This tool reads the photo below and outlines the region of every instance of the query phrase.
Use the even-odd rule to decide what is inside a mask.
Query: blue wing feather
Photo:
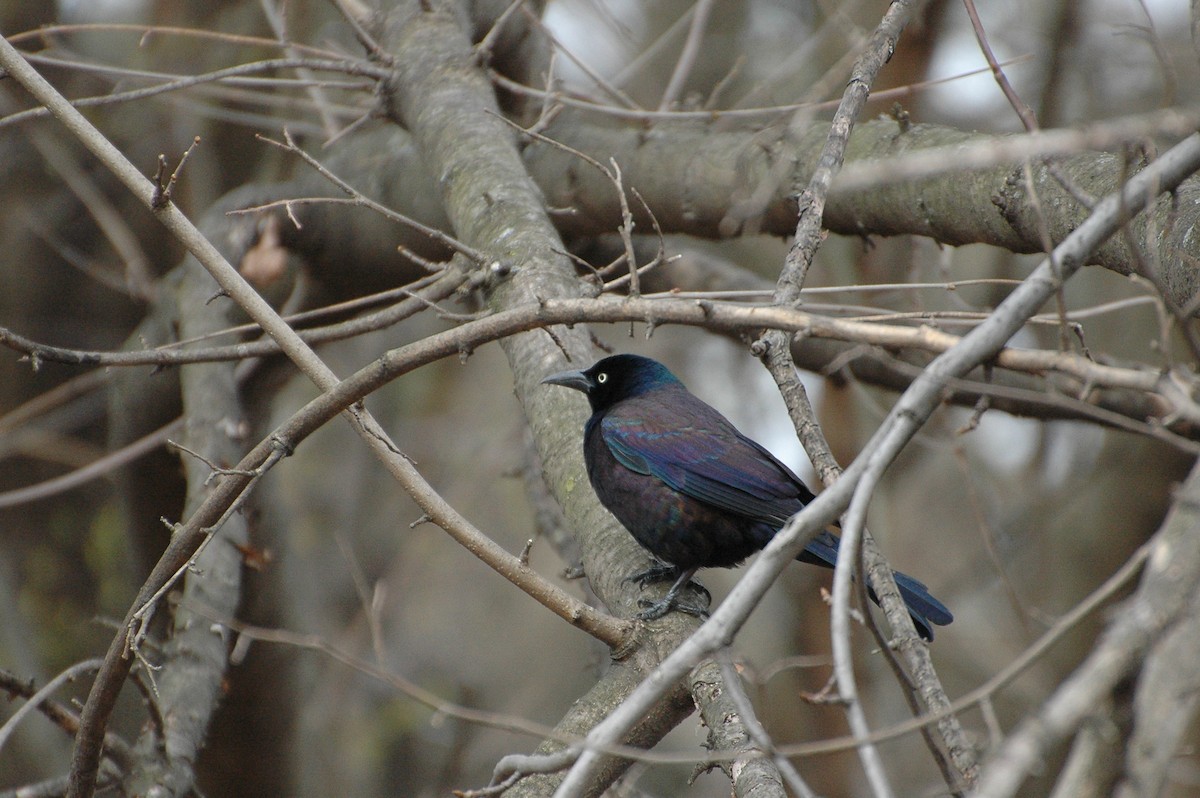
[[[700,430],[691,425],[664,429],[641,419],[607,416],[601,422],[602,437],[609,449],[620,463],[631,470],[656,477],[678,492],[726,511],[757,520],[781,524],[811,499],[811,494],[795,475],[761,446],[740,434],[727,422],[715,429],[711,424]]]

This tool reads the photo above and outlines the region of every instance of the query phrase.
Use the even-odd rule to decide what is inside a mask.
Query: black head
[[[541,383],[560,385],[582,391],[588,398],[593,412],[604,409],[621,400],[642,394],[654,389],[670,385],[681,385],[680,381],[662,364],[652,359],[636,355],[620,354],[601,359],[586,370],[560,372],[544,378]]]

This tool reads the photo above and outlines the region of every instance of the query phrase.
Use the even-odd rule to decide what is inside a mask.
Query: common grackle
[[[584,427],[584,453],[589,479],[602,504],[624,525],[638,542],[665,565],[630,578],[643,584],[677,576],[668,594],[659,602],[646,602],[638,618],[656,619],[674,608],[697,612],[677,603],[679,593],[700,567],[732,567],[765,546],[791,516],[815,497],[800,478],[757,443],[741,434],[723,415],[693,395],[664,365],[646,357],[623,354],[603,358],[584,371],[565,371],[546,377],[542,382],[577,389],[587,396],[593,413]],[[951,611],[930,595],[924,584],[900,572],[893,574],[919,634],[927,640],[934,638],[931,624],[945,625],[953,621]],[[826,530],[809,543],[796,559],[828,567],[835,565],[839,539]]]

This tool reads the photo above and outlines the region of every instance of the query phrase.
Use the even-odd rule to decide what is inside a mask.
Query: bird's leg
[[[639,587],[643,588],[650,584],[676,579],[681,571],[675,566],[656,561],[651,567],[625,578],[624,582],[636,582]]]
[[[638,605],[645,608],[635,616],[643,620],[653,620],[661,617],[673,609],[702,618],[707,617],[707,605],[703,607],[678,602],[679,594],[695,574],[698,568],[685,569],[677,569],[680,574],[664,598],[658,601],[640,600]],[[703,586],[696,584],[699,589],[705,593],[710,604],[711,596]]]
[[[644,588],[648,585],[664,581],[674,581],[679,579],[682,572],[679,567],[656,561],[651,567],[646,570],[638,572],[624,579],[625,582],[636,582],[640,588]],[[705,595],[707,604],[711,604],[711,594],[701,583],[692,581],[691,585]],[[671,590],[676,597],[682,588],[677,585]],[[698,568],[689,570],[689,578],[694,575]],[[700,612],[695,612],[691,614],[700,614]]]

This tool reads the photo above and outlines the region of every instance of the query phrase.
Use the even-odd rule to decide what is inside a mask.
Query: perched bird
[[[676,604],[680,592],[700,567],[733,567],[766,545],[787,520],[815,497],[802,480],[759,444],[740,433],[727,418],[695,396],[661,363],[645,357],[623,354],[601,359],[586,370],[561,372],[547,377],[541,382],[576,389],[587,395],[593,413],[584,426],[584,453],[589,479],[599,499],[643,547],[667,566],[630,577],[643,584],[677,576],[665,599],[647,605],[639,618],[658,618],[675,608],[696,613],[696,609]],[[897,571],[893,574],[919,634],[929,641],[934,637],[931,624],[946,625],[953,620],[951,612],[931,595],[921,582]],[[810,542],[797,560],[833,568],[840,540],[826,530]]]

